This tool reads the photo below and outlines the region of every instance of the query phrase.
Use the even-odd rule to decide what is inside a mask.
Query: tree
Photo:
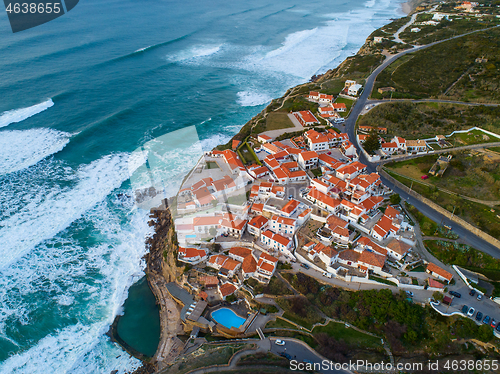
[[[393,205],[399,204],[401,202],[401,198],[399,194],[395,193],[390,196],[390,203]]]
[[[484,342],[488,342],[493,339],[493,331],[489,326],[485,325],[481,325],[478,330],[477,337],[480,340]]]
[[[444,297],[442,293],[438,291],[433,292],[433,296],[432,294],[434,300],[438,301],[442,301]]]
[[[369,153],[373,153],[381,147],[378,135],[374,132],[371,132],[366,138],[364,143],[363,144],[364,149]]]

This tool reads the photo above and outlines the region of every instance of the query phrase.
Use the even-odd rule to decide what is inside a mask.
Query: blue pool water
[[[212,312],[212,318],[217,322],[228,328],[234,327],[239,328],[245,321],[245,319],[239,316],[230,309],[226,308],[222,308]]]

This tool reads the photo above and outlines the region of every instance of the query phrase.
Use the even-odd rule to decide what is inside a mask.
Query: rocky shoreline
[[[177,266],[177,258],[178,245],[172,217],[167,200],[163,200],[162,206],[151,210],[149,225],[154,227],[154,235],[146,240],[148,252],[144,257],[146,264],[145,272],[149,286],[157,301],[160,311],[161,336],[158,348],[153,358],[148,358],[127,345],[117,334],[116,329],[120,316],[116,317],[108,333],[112,340],[121,345],[128,353],[142,361],[143,365],[131,374],[148,374],[164,367],[166,363],[162,360],[166,358],[172,359],[173,357],[168,350],[172,348],[172,344],[168,344],[167,340],[174,339],[167,323],[169,316],[167,306],[174,303],[169,293],[163,291],[165,283],[178,281],[182,275],[182,269]],[[254,125],[257,121],[275,101],[276,99],[244,125],[240,131],[231,139],[239,139],[241,134],[245,127]],[[411,0],[400,4],[405,14],[411,14],[420,3],[425,0]],[[328,71],[324,74],[310,78],[314,81],[334,74],[348,60],[344,60],[339,66]],[[296,86],[288,90],[279,100],[287,96]],[[363,53],[364,44],[358,52]]]

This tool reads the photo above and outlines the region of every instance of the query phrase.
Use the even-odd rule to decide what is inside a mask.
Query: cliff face
[[[183,267],[177,267],[177,259],[178,245],[173,220],[169,207],[165,204],[161,207],[152,211],[151,216],[152,220],[148,223],[154,227],[154,235],[145,242],[149,248],[149,252],[145,257],[147,265],[146,273],[154,273],[163,276],[167,282],[175,281],[180,279],[183,271]]]

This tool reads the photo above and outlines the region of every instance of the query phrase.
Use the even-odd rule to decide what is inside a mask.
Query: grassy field
[[[427,173],[437,159],[439,155],[429,155],[386,165],[388,169],[417,180],[413,185],[419,184],[431,189],[435,186],[459,194],[487,201],[496,200],[500,200],[500,155],[489,152],[472,150],[466,151],[452,152],[453,157],[443,177],[433,176]],[[424,181],[420,180],[422,175],[427,175],[430,177]]]
[[[428,25],[421,25],[417,26],[422,30],[420,32],[414,33],[410,31],[411,27],[407,28],[400,36],[402,40],[408,43],[424,45],[436,41],[445,39],[472,31],[486,28],[498,24],[498,20],[493,16],[483,18],[471,17],[453,17],[451,21],[444,19],[436,26]],[[427,21],[432,19],[432,14],[420,14],[417,19],[418,22]]]
[[[333,322],[329,322],[326,326],[318,326],[313,329],[313,334],[322,333],[326,333],[331,336],[338,340],[343,339],[345,343],[359,347],[376,348],[382,347],[380,339],[372,336],[347,327],[342,323]]]
[[[424,139],[433,137],[437,135],[447,135],[456,130],[466,130],[473,127],[479,127],[500,134],[500,107],[472,106],[451,104],[425,103],[394,102],[378,105],[359,119],[358,125],[370,125],[388,128],[387,138],[395,135],[411,139]],[[468,143],[496,142],[500,140],[491,136],[483,139],[483,134],[474,133],[469,139],[466,134],[462,134],[456,139]],[[457,140],[457,146],[462,144]],[[454,137],[450,140],[454,143]]]
[[[390,86],[397,88],[392,97],[434,97],[481,102],[500,102],[500,71],[497,67],[500,62],[500,30],[494,29],[444,42],[417,52],[409,53],[412,57],[395,69],[382,72],[378,77],[374,87],[374,92],[380,87]],[[476,58],[483,56],[489,60],[486,62],[475,62]]]
[[[273,113],[269,113],[266,119],[266,131],[272,130],[276,130],[281,129],[294,127],[294,126],[289,117],[287,113],[279,112],[271,112]]]
[[[461,218],[485,232],[494,237],[500,237],[500,231],[500,206],[495,206],[494,208],[464,199],[454,194],[449,194],[438,190],[433,186],[424,185],[414,182],[412,187],[414,191],[425,197]],[[392,174],[394,178],[409,187],[413,183],[409,179]],[[433,229],[431,227],[429,231]]]
[[[347,117],[350,111],[352,106],[354,105],[355,101],[353,100],[340,97],[338,97],[335,101],[335,103],[344,103],[346,106],[346,111],[344,112],[339,112],[339,114],[343,117]]]

